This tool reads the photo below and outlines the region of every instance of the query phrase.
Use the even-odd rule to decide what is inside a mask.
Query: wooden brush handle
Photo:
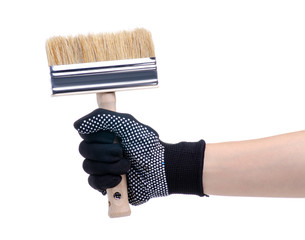
[[[126,175],[122,175],[122,179],[120,183],[120,184],[113,188],[107,190],[109,208],[108,209],[108,214],[111,218],[128,216],[132,213],[131,212],[128,200],[127,184]],[[98,106],[101,108],[113,111],[116,111],[116,99],[115,94],[116,93],[113,92],[109,93],[99,93],[97,94],[97,98]]]

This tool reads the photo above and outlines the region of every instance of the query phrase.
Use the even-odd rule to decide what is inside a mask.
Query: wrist
[[[165,170],[168,189],[169,194],[191,194],[195,195],[204,196],[204,193],[202,179],[204,160],[205,142],[202,140],[198,142],[182,142],[175,144],[169,144],[163,143],[165,150],[164,156],[165,160]]]

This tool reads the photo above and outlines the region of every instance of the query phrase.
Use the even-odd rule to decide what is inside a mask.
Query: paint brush
[[[123,31],[115,33],[105,33],[71,36],[58,36],[49,38],[46,42],[46,49],[51,78],[52,96],[89,93],[96,93],[98,106],[105,109],[116,111],[116,102],[115,93],[116,91],[157,87],[158,83],[156,62],[154,48],[151,33],[143,28],[130,31]],[[109,206],[107,214],[111,217],[118,217],[127,216],[131,213],[128,201],[128,197],[126,176],[124,175],[119,185],[111,189],[107,189],[108,201]]]

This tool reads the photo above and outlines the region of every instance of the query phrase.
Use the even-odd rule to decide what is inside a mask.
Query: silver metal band
[[[155,58],[141,58],[137,59],[132,59],[109,61],[87,63],[51,66],[50,69],[52,89],[52,95],[58,95],[73,94],[91,92],[111,92],[115,90],[123,90],[133,88],[139,88],[156,87],[158,83],[156,60]]]

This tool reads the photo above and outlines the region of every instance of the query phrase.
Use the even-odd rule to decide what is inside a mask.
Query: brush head
[[[155,57],[154,47],[150,31],[140,28],[142,29],[136,29],[132,31],[123,31],[115,33],[103,33],[97,34],[79,35],[74,37],[70,36],[66,37],[60,36],[49,38],[46,42],[46,49],[49,66],[70,64],[105,61],[139,58],[144,58]]]
[[[50,67],[53,95],[77,93],[98,92],[109,92],[133,88],[148,87],[153,87],[158,84],[157,77],[154,47],[151,33],[143,28],[130,31],[123,31],[115,33],[106,33],[71,36],[66,37],[60,36],[49,38],[46,42],[46,48],[48,63]]]

